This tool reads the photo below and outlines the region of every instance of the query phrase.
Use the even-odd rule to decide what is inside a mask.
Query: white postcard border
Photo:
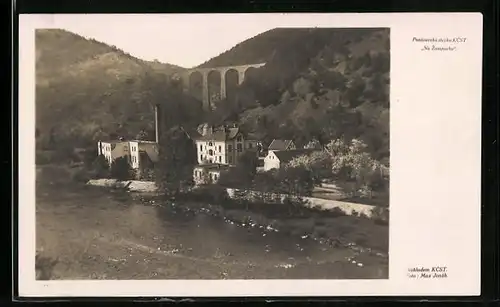
[[[391,156],[389,280],[191,280],[143,281],[35,281],[35,143],[34,139],[35,123],[35,65],[34,28],[53,28],[54,15],[20,15],[19,22],[19,295],[24,296],[153,296],[161,297],[201,296],[376,296],[399,295],[480,295],[480,255],[481,123],[482,27],[482,15],[478,13],[390,13],[378,14],[242,14],[240,18],[251,18],[258,22],[271,19],[278,20],[283,27],[389,27],[391,50],[390,103],[390,152]],[[408,277],[408,269],[415,267],[430,267],[447,266],[448,277],[440,279],[413,279]],[[465,42],[457,43],[454,51],[422,50],[425,45],[444,45],[416,41],[412,38],[466,38]],[[212,20],[223,20],[222,14]]]

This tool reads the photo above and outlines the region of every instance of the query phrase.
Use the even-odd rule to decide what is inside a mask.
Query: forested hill
[[[366,33],[367,29],[315,28],[276,28],[257,35],[254,37],[239,43],[232,48],[198,66],[199,68],[208,67],[212,67],[263,63],[271,61],[276,57],[287,57],[292,53],[297,51],[306,52],[305,57],[311,52],[315,53],[326,44],[333,42],[349,43],[348,41],[360,40]]]
[[[224,101],[218,102],[216,111],[206,120],[216,123],[223,121],[236,121],[257,133],[266,143],[276,137],[285,138],[294,138],[300,145],[314,138],[322,142],[335,138],[360,138],[367,143],[374,157],[387,160],[389,153],[389,83],[390,49],[389,29],[369,28],[330,29],[326,28],[300,29],[278,28],[258,35],[237,45],[228,51],[204,63],[203,67],[235,65],[240,64],[266,62],[265,66],[254,71],[237,90]]]
[[[178,114],[173,120],[195,120],[200,113],[201,104],[193,99],[185,96],[171,84],[169,75],[183,69],[173,65],[157,62],[147,62],[136,58],[115,47],[59,29],[41,29],[36,31],[36,125],[40,143],[47,147],[49,143],[67,144],[69,147],[84,144],[91,144],[98,139],[112,138],[117,136],[134,137],[142,130],[149,131],[149,138],[153,137],[152,132],[154,125],[153,104],[158,103],[165,104],[168,111]]]

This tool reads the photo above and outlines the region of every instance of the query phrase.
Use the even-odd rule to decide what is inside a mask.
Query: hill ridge
[[[337,137],[360,138],[367,143],[373,155],[379,158],[387,158],[389,153],[388,119],[389,113],[389,56],[390,30],[386,28],[294,28],[284,27],[269,30],[242,42],[204,63],[200,67],[213,67],[246,64],[254,62],[266,62],[266,65],[253,71],[240,86],[227,91],[227,99],[212,102],[216,105],[216,110],[208,116],[207,121],[217,125],[223,122],[237,122],[249,130],[254,131],[268,144],[273,138],[294,138],[298,144],[303,144],[314,138],[324,142]],[[209,95],[217,94],[218,81],[210,84],[216,90]]]
[[[170,66],[153,67],[148,63],[118,48],[96,40],[87,38],[64,29],[37,29],[35,33],[36,65],[36,126],[40,137],[38,142],[44,146],[54,146],[54,139],[59,140],[55,143],[69,145],[74,144],[86,144],[90,146],[97,139],[117,135],[134,137],[145,129],[152,136],[154,114],[152,106],[157,103],[167,105],[167,110],[179,112],[180,121],[186,113],[195,118],[199,103],[181,93],[169,79],[173,71]],[[177,119],[171,118],[173,124]]]

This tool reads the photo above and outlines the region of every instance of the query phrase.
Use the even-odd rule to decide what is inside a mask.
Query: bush
[[[142,180],[153,181],[155,180],[155,176],[154,169],[144,169],[140,174],[140,179]]]
[[[113,161],[110,168],[110,174],[112,178],[123,181],[124,180],[129,180],[134,178],[134,173],[130,166],[130,165],[127,158],[125,157],[120,157]]]
[[[212,202],[218,204],[227,202],[230,199],[225,188],[219,185],[215,184],[211,184],[209,185],[203,185],[192,191],[191,196],[193,196],[196,201]]]
[[[109,165],[104,155],[99,155],[92,163],[92,164],[87,167],[92,172],[94,177],[97,178],[108,178],[109,176]]]
[[[314,187],[314,180],[313,175],[311,171],[301,166],[296,167],[288,167],[279,169],[275,174],[276,184],[275,186],[276,188],[275,192],[284,194],[293,195],[310,196]]]

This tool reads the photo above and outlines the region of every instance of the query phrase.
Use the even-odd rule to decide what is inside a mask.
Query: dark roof
[[[271,143],[268,148],[268,150],[285,150],[289,147],[292,142],[292,140],[288,140],[274,139]]]
[[[294,150],[282,150],[274,151],[274,153],[278,158],[280,161],[280,163],[286,163],[290,161],[294,158],[303,155],[311,153],[316,150],[312,149],[298,149]]]
[[[98,142],[103,143],[114,144],[123,143],[130,142],[127,140],[101,140]]]
[[[156,144],[156,141],[142,140],[131,140],[128,142],[136,142],[140,144]]]
[[[196,140],[213,141],[226,141],[234,139],[239,133],[245,134],[241,130],[240,128],[236,127],[217,127],[219,128],[214,128],[210,129],[206,135],[200,135],[200,136],[196,138]]]
[[[192,128],[186,128],[182,127],[181,129],[184,131],[189,138],[194,140],[200,138],[201,136],[201,135],[196,129]]]

